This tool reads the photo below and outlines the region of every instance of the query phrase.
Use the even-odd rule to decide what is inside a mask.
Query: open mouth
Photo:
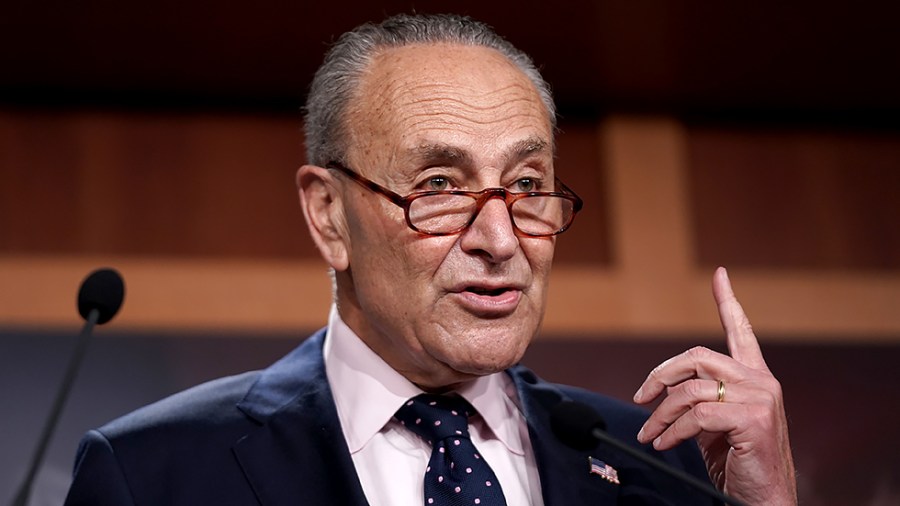
[[[457,293],[460,303],[469,311],[478,316],[488,318],[504,317],[513,313],[518,306],[522,292],[513,286],[496,287],[468,286],[463,290]]]
[[[466,288],[466,291],[473,293],[477,295],[486,296],[499,296],[510,290],[506,287],[490,289],[488,288],[471,286]]]
[[[451,296],[465,311],[482,318],[497,318],[509,316],[515,312],[519,306],[522,299],[525,295],[527,284],[508,279],[484,280],[470,279],[459,283],[451,288]]]

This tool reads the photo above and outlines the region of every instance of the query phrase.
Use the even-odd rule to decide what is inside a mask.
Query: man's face
[[[349,268],[337,272],[339,312],[344,320],[383,359],[413,382],[426,389],[439,389],[478,376],[502,370],[518,362],[537,331],[543,315],[555,239],[517,237],[502,199],[489,200],[471,227],[455,235],[436,237],[422,235],[408,228],[401,208],[337,174],[341,191]],[[514,191],[550,190],[553,184],[552,131],[547,113],[533,84],[494,49],[441,44],[411,46],[385,50],[373,61],[349,109],[350,147],[346,163],[357,172],[402,195],[422,190],[504,188]]]

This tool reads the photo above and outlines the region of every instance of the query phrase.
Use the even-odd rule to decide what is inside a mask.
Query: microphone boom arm
[[[51,408],[51,412],[44,427],[31,463],[25,478],[13,501],[10,506],[26,506],[30,495],[32,485],[62,411],[83,358],[86,352],[92,331],[100,316],[100,310],[94,307],[89,313],[77,342],[75,351],[70,360],[61,384]]]
[[[720,491],[708,483],[700,480],[694,476],[684,471],[665,464],[665,463],[646,454],[612,437],[599,427],[594,427],[591,432],[592,436],[599,441],[610,445],[633,458],[675,478],[713,497],[733,506],[747,506],[747,504]]]

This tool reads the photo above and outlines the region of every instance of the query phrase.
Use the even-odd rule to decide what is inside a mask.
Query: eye
[[[449,179],[443,176],[434,176],[424,181],[423,186],[426,191],[442,191],[447,190],[450,184]]]
[[[512,190],[515,192],[530,192],[537,191],[538,181],[532,178],[522,178],[514,181]]]

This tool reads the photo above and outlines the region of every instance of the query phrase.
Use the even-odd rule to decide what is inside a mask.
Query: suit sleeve
[[[92,430],[85,435],[80,444],[77,453],[73,481],[68,493],[64,506],[133,506],[134,502],[124,474],[118,462],[114,452],[107,438],[100,431]]]

